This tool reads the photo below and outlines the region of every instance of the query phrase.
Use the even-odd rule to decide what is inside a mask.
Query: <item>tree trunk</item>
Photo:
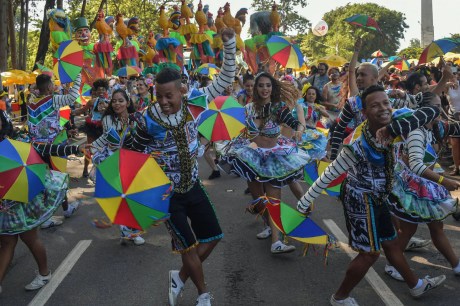
[[[98,12],[103,9],[107,1],[108,0],[101,0],[101,2],[97,11]],[[90,25],[90,29],[91,31],[94,27],[97,20],[97,13]]]
[[[8,24],[9,40],[11,56],[11,64],[13,69],[17,69],[17,57],[16,38],[14,24],[14,23],[13,0],[9,0],[8,3]]]
[[[6,71],[7,69],[8,52],[6,46],[8,46],[7,21],[8,3],[5,1],[0,1],[0,47],[0,61],[0,72]],[[0,82],[1,80],[1,75],[0,77]]]
[[[35,63],[38,62],[44,63],[50,40],[50,31],[46,14],[47,10],[54,8],[55,4],[55,0],[46,0],[45,6],[44,9],[44,14],[43,21],[40,33],[39,44],[37,53],[35,61]],[[34,69],[36,68],[34,64]]]
[[[80,14],[80,17],[84,17],[86,6],[87,1],[85,0],[82,1],[82,6]]]
[[[28,34],[29,14],[29,0],[23,0],[25,1],[25,5],[24,26],[24,31],[23,42],[24,50],[22,54],[23,58],[22,61],[24,66],[23,69],[26,70],[27,68],[27,60],[29,51],[28,48]]]
[[[18,56],[18,65],[19,69],[24,70],[23,56],[24,52],[25,52],[23,43],[24,41],[23,36],[24,38],[24,24],[25,6],[24,0],[20,0],[20,27],[18,40],[19,44],[18,45],[19,49]]]

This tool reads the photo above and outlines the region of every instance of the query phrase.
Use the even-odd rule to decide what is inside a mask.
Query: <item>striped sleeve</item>
[[[288,107],[282,107],[278,113],[278,121],[287,125],[294,130],[296,130],[299,124],[299,121],[294,118],[291,111],[290,111]]]
[[[447,130],[445,134],[445,136],[460,136],[460,122],[449,122],[447,126]]]
[[[424,133],[419,129],[417,129],[411,132],[410,132],[407,138],[406,143],[408,151],[409,159],[409,166],[412,172],[413,172],[419,176],[421,176],[427,167],[423,162],[424,157],[426,148],[425,141],[425,137]]]
[[[423,107],[416,110],[409,116],[405,118],[400,118],[396,120],[393,120],[391,124],[387,126],[388,129],[393,137],[401,135],[406,135],[410,132],[432,121],[439,116],[440,112],[439,108],[435,106],[430,106],[426,107]]]
[[[73,104],[77,99],[79,96],[79,92],[81,81],[81,74],[79,74],[74,82],[74,83],[69,92],[69,94],[65,95],[54,95],[53,98],[53,106],[57,109],[58,109],[65,106]]]
[[[130,148],[136,151],[140,152],[144,152],[148,145],[151,141],[152,139],[150,135],[145,131],[139,127],[137,127],[132,137],[131,146]]]
[[[347,126],[352,120],[354,116],[351,105],[348,100],[347,100],[341,112],[340,111],[339,119],[335,128],[333,134],[331,138],[331,160],[335,160],[338,154],[339,148],[342,143],[344,138],[344,134]]]
[[[106,147],[108,143],[107,138],[107,133],[110,128],[113,124],[113,122],[110,115],[102,117],[103,134],[98,138],[91,143],[92,147],[97,150],[100,150]]]
[[[393,108],[398,109],[406,107],[414,109],[416,105],[415,104],[412,96],[406,93],[405,97],[403,98],[391,98],[390,100]],[[391,93],[391,90],[389,90],[388,89],[387,94]]]
[[[349,170],[352,166],[356,165],[358,162],[351,149],[347,146],[345,146],[338,156],[325,170],[321,175],[313,184],[299,201],[298,200],[297,208],[301,211],[305,212],[310,206],[314,201],[331,182],[342,174]]]
[[[221,95],[227,87],[231,85],[235,76],[236,66],[235,60],[236,50],[236,40],[237,39],[233,38],[228,41],[224,43],[224,59],[222,65],[221,70],[216,79],[208,86],[199,90],[206,94],[209,102],[213,100],[217,97]]]
[[[78,146],[72,145],[61,145],[49,144],[37,143],[33,143],[33,146],[40,155],[45,156],[54,156],[65,157],[71,155],[75,155],[79,153],[79,151]]]

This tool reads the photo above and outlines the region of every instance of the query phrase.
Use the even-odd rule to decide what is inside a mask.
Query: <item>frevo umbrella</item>
[[[198,126],[198,131],[207,139],[211,141],[230,140],[239,135],[245,126],[245,108],[238,103],[233,97],[225,96],[219,96],[208,105],[208,109],[203,112],[200,116]]]
[[[171,187],[171,183],[160,167],[150,155],[122,149],[117,151],[97,166],[96,175],[95,197],[97,202],[102,208],[112,223],[123,225],[137,229],[144,230],[158,221],[168,218],[169,204],[169,198]]]
[[[80,73],[82,69],[83,63],[83,50],[77,41],[68,40],[62,42],[59,47],[56,53],[56,57],[53,59],[54,65],[53,67],[54,75],[58,77],[62,85],[63,84],[73,82]]]
[[[345,20],[345,21],[352,25],[376,31],[381,32],[381,30],[377,22],[372,18],[366,15],[362,14],[356,14],[346,19]]]
[[[126,66],[119,69],[118,70],[115,74],[115,75],[123,77],[138,76],[142,71],[139,67],[135,66]]]
[[[439,39],[434,41],[427,46],[422,52],[419,59],[419,64],[428,63],[436,58],[441,56],[459,46],[460,46],[460,39],[445,38]]]
[[[292,68],[297,69],[301,67],[304,62],[303,57],[304,57],[297,44],[294,43],[289,37],[272,35],[268,40],[266,44],[270,55],[273,59],[281,65],[287,68]]]
[[[384,52],[379,49],[379,50],[376,51],[371,54],[372,57],[378,58],[383,57],[387,57],[388,55]]]
[[[28,203],[37,195],[44,190],[45,175],[49,172],[48,168],[31,144],[14,140],[6,139],[0,142],[0,198],[5,199]]]
[[[196,69],[194,71],[195,73],[208,76],[212,76],[219,73],[221,69],[214,64],[207,63],[201,65]]]
[[[50,159],[52,169],[58,171],[65,173],[67,172],[67,158],[60,157],[56,156],[51,156]],[[62,130],[53,141],[53,144],[57,145],[62,144],[66,144],[68,140],[66,130]]]
[[[304,166],[304,176],[305,182],[311,186],[320,176],[324,171],[330,163],[323,161],[314,161]],[[323,193],[332,196],[338,196],[340,193],[341,184],[347,175],[345,173],[340,176],[331,182],[326,189],[324,189]]]

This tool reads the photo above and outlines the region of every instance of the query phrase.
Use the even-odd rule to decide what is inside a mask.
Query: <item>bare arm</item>
[[[361,47],[362,42],[360,38],[358,38],[355,43],[354,48],[354,52],[351,60],[349,66],[348,79],[349,93],[349,97],[358,95],[359,91],[359,90],[356,83],[356,77],[355,70],[357,63],[358,57]]]

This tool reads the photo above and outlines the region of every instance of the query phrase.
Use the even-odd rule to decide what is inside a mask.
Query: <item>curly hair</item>
[[[276,103],[285,102],[290,109],[294,108],[295,104],[299,97],[299,91],[292,82],[282,82],[277,80],[270,74],[266,72],[261,72],[263,73],[258,74],[255,80],[253,96],[253,101],[256,103],[261,100],[257,90],[258,84],[261,78],[265,77],[269,79],[272,85],[272,90],[270,98],[272,103]]]
[[[123,98],[127,101],[128,104],[127,109],[128,113],[130,114],[135,112],[135,109],[133,103],[129,98],[125,90],[119,89],[118,89],[114,91],[113,90],[112,97],[116,94],[118,93],[122,94]],[[111,115],[109,116],[115,117],[116,115],[112,105],[112,98],[109,102],[108,106],[103,115],[103,117],[107,116]]]

